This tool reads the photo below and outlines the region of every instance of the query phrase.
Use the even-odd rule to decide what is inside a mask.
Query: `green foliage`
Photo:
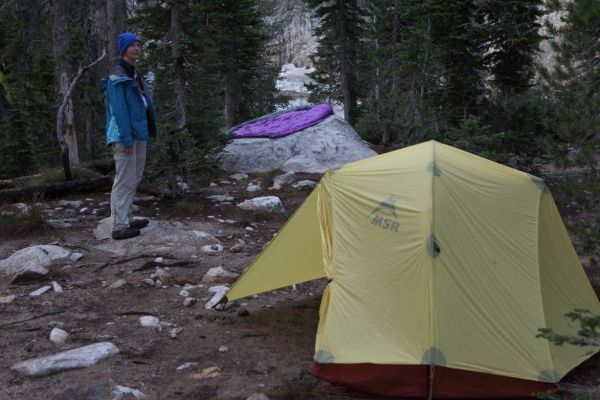
[[[33,201],[28,204],[29,211],[25,213],[20,213],[19,210],[10,209],[9,207],[0,207],[0,210],[10,213],[14,211],[15,215],[0,215],[0,237],[11,238],[19,238],[26,237],[47,231],[49,228],[46,223],[44,215],[40,207],[35,204],[40,199],[36,196]]]
[[[580,326],[577,336],[566,335],[554,332],[552,328],[540,328],[537,337],[546,339],[557,345],[569,344],[579,346],[600,346],[600,315],[594,315],[588,310],[578,309],[564,315],[573,322],[578,322]]]

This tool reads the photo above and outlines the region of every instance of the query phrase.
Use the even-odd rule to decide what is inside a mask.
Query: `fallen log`
[[[0,202],[7,202],[28,201],[37,197],[50,198],[62,196],[75,193],[96,192],[106,190],[111,187],[112,181],[111,177],[105,176],[96,179],[80,181],[65,181],[47,185],[26,187],[18,189],[0,190]]]
[[[26,181],[34,178],[41,177],[41,174],[34,174],[36,175],[24,176],[10,179],[0,180],[0,189],[11,188],[21,183],[26,182]]]

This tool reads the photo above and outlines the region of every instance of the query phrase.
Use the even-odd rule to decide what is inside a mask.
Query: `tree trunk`
[[[183,129],[187,124],[186,100],[184,66],[184,60],[179,47],[179,37],[182,31],[181,15],[180,10],[175,6],[171,6],[171,23],[170,32],[172,47],[173,75],[173,86],[176,98],[175,98],[177,113],[177,125],[178,129]]]
[[[108,63],[109,69],[114,66],[121,56],[118,51],[117,40],[118,35],[126,30],[126,23],[127,11],[126,0],[110,0],[105,1],[107,13],[106,35],[108,58]]]
[[[347,24],[345,10],[344,11],[345,1],[338,1],[338,17],[340,22],[338,40],[339,52],[341,93],[342,93],[344,109],[344,119],[351,124],[355,121],[352,121],[354,112],[354,102],[351,84],[351,77],[352,71],[351,62],[352,64],[351,55],[350,44],[346,30],[347,29],[346,24]]]
[[[94,153],[94,133],[95,129],[94,110],[92,106],[92,102],[90,101],[89,94],[86,92],[84,96],[85,112],[85,140],[87,156],[88,159],[93,157]]]
[[[52,45],[54,57],[56,61],[55,74],[55,78],[57,98],[64,98],[69,86],[72,69],[70,64],[66,59],[69,43],[68,1],[64,0],[52,0]],[[66,131],[64,134],[64,139],[67,146],[67,156],[71,166],[79,166],[79,160],[77,138],[74,123],[74,117],[73,104],[70,98],[64,110],[64,122],[66,126]],[[65,162],[65,155],[63,150],[61,157]]]
[[[224,103],[225,108],[224,111],[227,130],[228,129],[236,125],[236,102],[237,100],[235,94],[234,80],[233,76],[234,72],[230,70],[228,70],[225,75],[224,80]]]

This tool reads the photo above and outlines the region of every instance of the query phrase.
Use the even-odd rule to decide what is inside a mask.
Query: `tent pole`
[[[433,396],[433,384],[435,368],[435,365],[430,364],[428,370],[428,385],[427,400],[432,400]]]

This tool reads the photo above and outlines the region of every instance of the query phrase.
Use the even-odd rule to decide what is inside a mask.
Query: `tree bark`
[[[109,69],[114,66],[121,56],[118,51],[117,40],[118,35],[126,30],[126,23],[127,11],[126,0],[109,0],[104,2],[106,5],[107,14],[106,37],[108,56],[108,67]]]
[[[236,125],[236,117],[237,101],[235,93],[234,78],[234,72],[232,68],[228,68],[224,78],[224,108],[225,120],[227,129],[229,129]]]
[[[184,58],[179,47],[179,37],[182,31],[181,14],[180,10],[174,5],[171,8],[171,25],[170,30],[173,67],[173,88],[176,96],[177,122],[177,129],[183,129],[187,124],[186,100]]]
[[[70,77],[72,72],[71,66],[66,59],[70,37],[69,33],[68,8],[68,1],[64,0],[52,0],[52,46],[54,57],[56,61],[55,74],[55,78],[57,98],[64,98],[69,86]],[[64,122],[66,126],[66,131],[64,134],[64,141],[66,144],[66,155],[63,148],[61,155],[63,162],[70,162],[70,166],[78,166],[80,162],[78,153],[77,138],[74,123],[74,113],[72,100],[70,98],[64,108]]]

